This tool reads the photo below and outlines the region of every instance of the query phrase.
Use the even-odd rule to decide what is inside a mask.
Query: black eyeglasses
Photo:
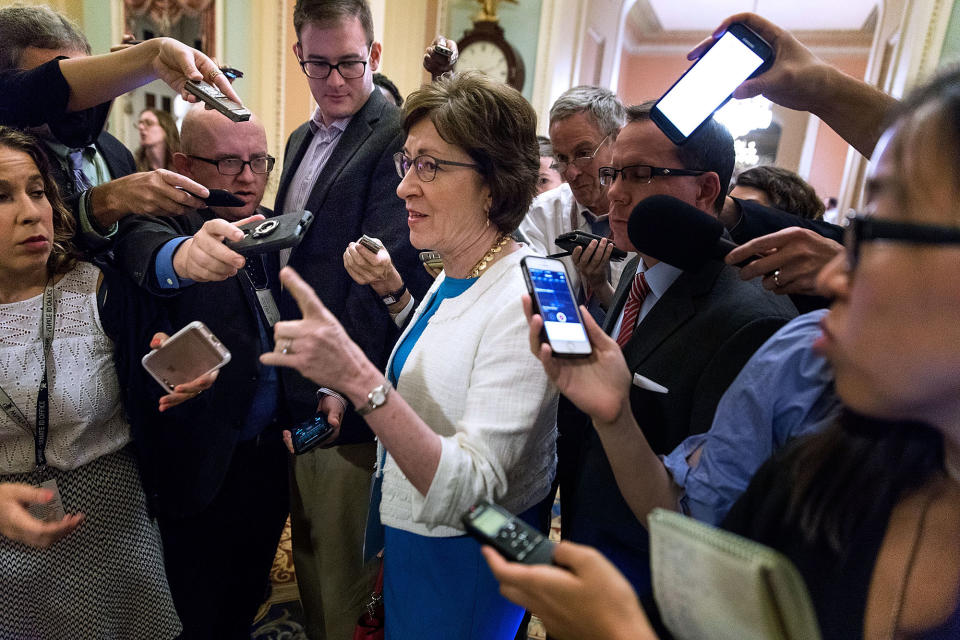
[[[439,165],[445,165],[472,168],[479,171],[479,166],[475,164],[464,163],[442,160],[426,154],[422,154],[414,158],[410,158],[402,152],[397,152],[393,156],[397,172],[400,177],[404,178],[413,166],[419,179],[424,182],[430,182],[435,179],[437,170]]]
[[[248,161],[233,157],[222,158],[218,160],[187,154],[190,158],[208,163],[216,166],[220,175],[238,175],[242,173],[245,165],[249,165],[252,172],[256,174],[266,174],[272,171],[275,164],[276,159],[270,155],[255,157]]]
[[[327,79],[334,69],[340,74],[343,79],[355,79],[363,76],[369,57],[369,53],[367,59],[359,60],[350,60],[342,61],[336,64],[332,64],[323,61],[299,60],[299,63],[303,71],[308,77],[316,79]]]
[[[704,175],[705,171],[695,170],[655,167],[647,165],[631,165],[619,169],[608,166],[599,168],[599,180],[601,185],[610,186],[616,181],[618,173],[626,183],[647,184],[651,182],[653,177],[692,176]]]
[[[955,244],[960,245],[960,228],[936,225],[890,221],[876,218],[869,215],[857,214],[849,217],[844,236],[844,244],[849,268],[851,272],[855,269],[859,260],[860,247],[862,243],[877,240],[891,240],[919,244],[948,245]]]
[[[555,155],[554,160],[550,167],[561,174],[565,173],[570,165],[576,166],[581,171],[587,168],[597,154],[609,139],[608,135],[601,140],[599,144],[593,152],[582,150],[574,153],[574,158],[568,161],[564,155]]]

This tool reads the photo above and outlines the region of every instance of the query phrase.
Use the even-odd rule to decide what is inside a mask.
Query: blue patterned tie
[[[74,149],[69,152],[67,157],[70,169],[73,175],[75,193],[80,193],[93,187],[94,185],[83,171],[83,156],[85,149]]]

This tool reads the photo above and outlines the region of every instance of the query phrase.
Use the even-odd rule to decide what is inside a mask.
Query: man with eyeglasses
[[[551,107],[549,133],[554,155],[554,165],[565,183],[537,197],[519,229],[531,246],[545,254],[562,253],[563,249],[553,242],[558,235],[578,230],[609,238],[608,204],[604,188],[599,183],[597,170],[609,160],[610,146],[624,120],[623,106],[617,97],[607,89],[579,85],[563,93]],[[625,262],[609,262],[611,247],[605,242],[603,247],[577,249],[571,257],[563,258],[570,276],[572,287],[598,321],[602,321],[612,293],[610,284],[618,281]]]
[[[174,217],[130,216],[122,220],[113,247],[116,264],[150,292],[165,299],[164,306],[175,329],[197,320],[204,322],[231,353],[231,361],[219,371],[218,379],[209,390],[170,411],[148,417],[149,425],[138,444],[144,483],[160,525],[171,592],[184,628],[183,638],[249,638],[250,628],[268,586],[269,572],[288,512],[288,457],[280,435],[285,424],[277,370],[259,365],[258,354],[273,347],[271,326],[278,318],[276,301],[279,295],[277,255],[251,256],[247,260],[210,266],[210,248],[219,250],[227,261],[240,257],[223,246],[223,238],[236,239],[243,234],[232,224],[252,215],[273,215],[260,204],[275,160],[268,153],[265,130],[257,117],[236,124],[218,112],[197,105],[188,112],[182,124],[181,149],[173,158],[177,171],[207,188],[226,189],[245,203],[238,207],[213,207]]]
[[[757,281],[742,282],[735,268],[713,259],[694,269],[683,271],[641,253],[627,264],[611,303],[604,328],[619,343],[634,380],[631,390],[631,409],[654,453],[668,454],[688,436],[709,430],[719,399],[754,352],[797,312],[788,299],[765,291]],[[633,208],[642,200],[656,194],[671,195],[715,217],[722,208],[734,163],[733,139],[724,127],[711,119],[682,146],[674,145],[649,118],[653,102],[627,108],[626,123],[614,142],[610,164],[598,170],[599,179],[605,184],[610,205],[610,225],[618,248],[635,251],[626,230]],[[613,469],[623,470],[631,464],[630,451],[605,450],[597,432],[591,429],[584,443],[576,491],[575,517],[568,530],[570,539],[598,547],[621,569],[635,587],[648,611],[653,611],[646,530],[628,506],[615,479]]]
[[[431,282],[410,242],[405,205],[395,192],[399,181],[392,158],[403,144],[399,110],[375,88],[372,77],[381,63],[381,44],[375,41],[371,11],[365,0],[298,0],[294,10],[294,25],[298,38],[293,48],[317,106],[311,119],[296,129],[287,141],[275,209],[284,212],[306,209],[314,213],[315,221],[299,246],[283,257],[311,286],[371,361],[383,367],[400,332],[373,288],[356,284],[344,268],[342,258],[347,246],[365,234],[381,240],[412,296],[421,299]],[[345,412],[335,441],[294,457],[291,511],[294,561],[310,639],[350,637],[375,580],[377,562],[363,563],[362,550],[370,485],[376,454],[373,434],[352,407]],[[317,386],[290,368],[281,370],[285,404],[294,423],[313,417],[318,410]],[[282,319],[300,318],[299,308],[286,291],[279,300]],[[402,298],[403,289],[382,298],[391,301]]]

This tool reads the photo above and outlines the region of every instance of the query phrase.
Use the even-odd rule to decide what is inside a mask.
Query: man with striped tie
[[[789,300],[764,290],[757,282],[740,281],[736,269],[716,260],[707,260],[700,268],[684,271],[641,253],[625,267],[608,311],[605,330],[618,341],[634,378],[630,406],[654,452],[665,455],[689,435],[709,429],[718,400],[754,351],[797,312]],[[609,190],[610,220],[616,246],[629,251],[635,250],[627,234],[627,221],[636,204],[651,195],[669,194],[715,217],[722,208],[734,163],[733,139],[723,126],[711,119],[682,146],[675,146],[650,119],[651,102],[627,108],[627,122],[613,145],[611,166],[600,173]],[[621,496],[611,466],[630,464],[604,449],[596,432],[590,430],[581,452],[574,511],[576,518],[567,529],[572,540],[596,546],[610,558],[634,585],[649,613],[652,606],[646,531]]]

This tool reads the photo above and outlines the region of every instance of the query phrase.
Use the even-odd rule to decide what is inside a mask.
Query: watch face
[[[490,42],[479,41],[470,44],[461,50],[456,66],[457,71],[472,70],[482,71],[496,80],[506,83],[508,79],[508,63],[506,55],[499,47]]]

